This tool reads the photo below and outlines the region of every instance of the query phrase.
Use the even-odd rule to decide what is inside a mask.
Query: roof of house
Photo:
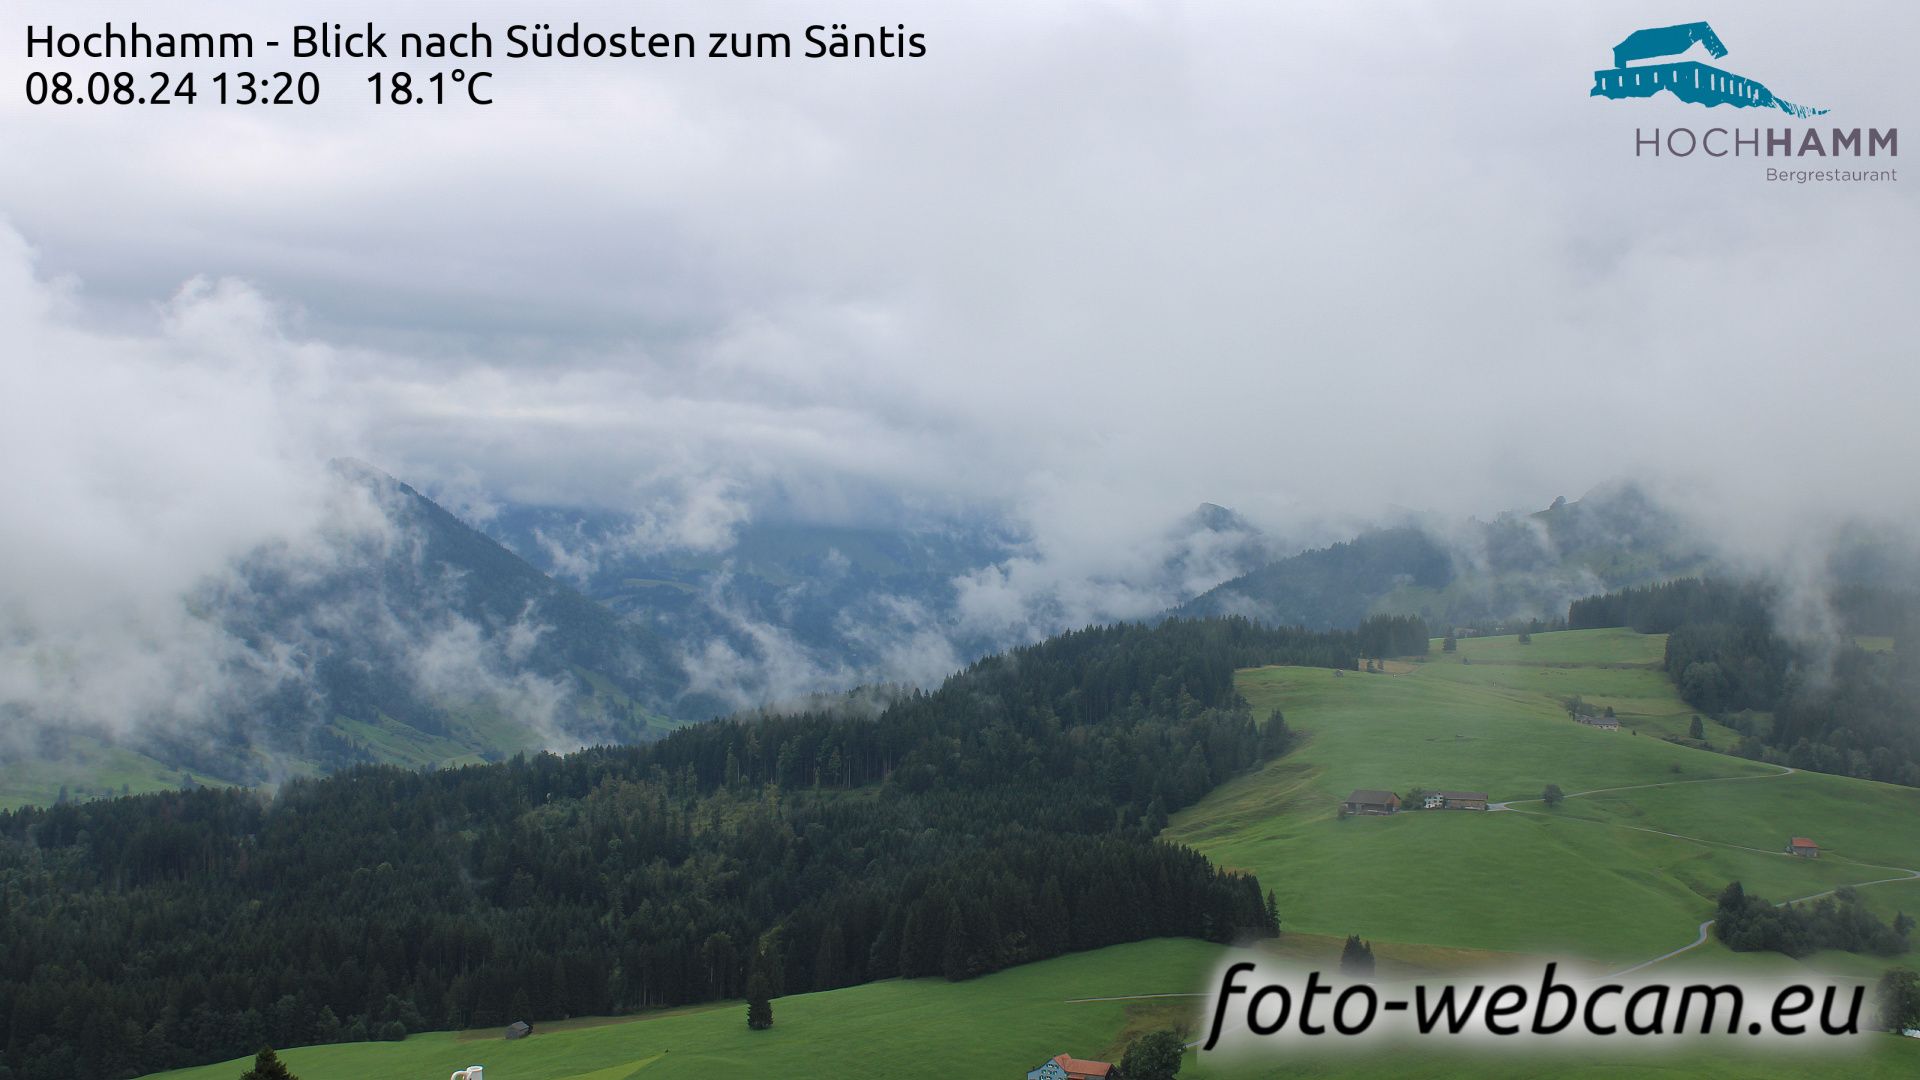
[[[1488,797],[1486,793],[1479,792],[1435,791],[1434,794],[1448,801],[1487,801]]]
[[[1792,847],[1816,847],[1820,846],[1814,841],[1808,838],[1802,837],[1792,837],[1790,843]]]
[[[1072,1077],[1108,1077],[1114,1066],[1109,1063],[1089,1060],[1077,1059],[1063,1053],[1052,1059],[1054,1063],[1058,1065]]]
[[[1356,789],[1344,800],[1349,803],[1376,804],[1384,804],[1392,801],[1397,803],[1398,797],[1393,792],[1374,789]]]

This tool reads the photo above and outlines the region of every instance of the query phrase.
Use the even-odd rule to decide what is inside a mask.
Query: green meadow
[[[1593,795],[1563,804],[1566,813],[1616,824],[1647,826],[1775,851],[1783,850],[1790,836],[1809,836],[1822,846],[1821,864],[1878,864],[1920,869],[1920,790],[1805,771],[1763,782],[1707,785],[1700,791],[1684,785]]]
[[[70,799],[81,800],[179,789],[186,780],[205,786],[232,786],[232,779],[171,767],[140,752],[87,735],[64,734],[56,746],[40,748],[30,760],[0,761],[0,811],[27,805],[52,806],[64,787]],[[336,715],[329,725],[334,734],[358,746],[371,762],[414,768],[450,768],[504,758],[518,752],[536,752],[548,746],[548,736],[495,707],[463,705],[448,735],[426,732],[379,712],[371,722]],[[603,675],[578,667],[574,672],[591,688],[597,709],[632,714],[635,704]],[[272,757],[256,752],[255,756],[271,775],[290,777],[314,776],[321,771],[309,762],[289,757]],[[649,714],[645,722],[658,732],[680,726],[676,720]]]
[[[36,755],[32,760],[0,761],[0,809],[11,809],[26,805],[52,806],[63,787],[72,799],[100,798],[177,789],[183,780],[182,772],[139,753],[104,743],[89,736],[71,735],[54,752]],[[195,773],[193,780],[211,785],[226,784],[224,779]]]
[[[1692,714],[1659,670],[1663,639],[1603,629],[1471,640],[1382,674],[1274,667],[1240,672],[1240,688],[1261,716],[1280,708],[1302,739],[1294,753],[1225,785],[1172,820],[1165,835],[1226,865],[1255,871],[1277,897],[1284,935],[1261,951],[1331,968],[1346,933],[1373,941],[1383,975],[1440,974],[1560,957],[1609,971],[1690,945],[1730,879],[1778,901],[1920,869],[1920,791],[1766,766],[1666,741],[1686,733]],[[1059,1051],[1115,1061],[1131,1036],[1163,1025],[1200,1029],[1201,993],[1227,949],[1164,939],[1060,958],[963,983],[900,980],[776,1000],[773,1030],[749,1032],[739,1003],[545,1026],[531,1039],[507,1044],[496,1032],[419,1034],[402,1042],[295,1048],[282,1055],[303,1080],[435,1080],[466,1064],[484,1064],[488,1080],[653,1080],[726,1074],[857,1080],[937,1071],[952,1077],[1017,1077]],[[1408,1045],[1238,1063],[1190,1055],[1182,1077],[1493,1077],[1887,1078],[1920,1076],[1920,1040],[1870,1035],[1851,1049],[1809,1054],[1738,1048],[1664,1054],[1579,1043],[1560,1056],[1530,1058]],[[1795,960],[1773,954],[1734,954],[1712,939],[1662,963],[1676,976],[1710,972],[1876,977],[1886,961],[1836,952]],[[1515,809],[1341,819],[1337,804],[1354,787],[1484,790]],[[1881,916],[1920,909],[1920,879],[1871,886],[1862,893]],[[1624,730],[1611,734],[1571,722],[1562,701],[1573,695],[1616,712]],[[234,1080],[244,1061],[162,1074],[168,1080]],[[1820,860],[1783,855],[1788,835],[1812,836],[1826,848]],[[1575,796],[1552,810],[1536,800],[1548,782]],[[1725,746],[1733,733],[1708,723],[1707,739]]]
[[[775,1075],[791,1080],[880,1080],[936,1072],[951,1077],[1019,1077],[1056,1053],[1117,1054],[1128,1031],[1168,1022],[1169,1002],[1178,1020],[1193,1012],[1192,998],[1148,998],[1132,1001],[1076,1001],[1072,999],[1199,992],[1205,985],[1220,949],[1189,940],[1159,940],[1069,956],[957,984],[935,979],[897,980],[775,1000],[775,1027],[759,1033],[746,1028],[744,1004],[705,1006],[622,1019],[543,1025],[532,1038],[508,1042],[497,1031],[420,1034],[397,1043],[342,1044],[287,1050],[281,1057],[302,1080],[442,1080],[455,1069],[481,1063],[488,1080],[639,1080]],[[248,1063],[239,1061],[160,1074],[169,1080],[234,1080]]]
[[[1257,773],[1237,779],[1174,818],[1167,835],[1227,865],[1252,870],[1276,893],[1285,926],[1306,932],[1562,955],[1624,965],[1692,942],[1719,892],[1731,879],[1772,898],[1787,899],[1898,874],[1880,866],[1920,867],[1920,791],[1778,768],[1667,742],[1661,735],[1684,734],[1693,714],[1657,667],[1665,640],[1621,629],[1537,634],[1524,646],[1515,637],[1463,639],[1456,654],[1436,652],[1392,675],[1285,668],[1244,671],[1239,685],[1260,716],[1277,707],[1302,734],[1301,748]],[[1352,788],[1415,789],[1486,790],[1494,800],[1525,800],[1514,811],[1410,813],[1387,818],[1340,818],[1337,805]],[[1616,712],[1623,730],[1605,733],[1570,721],[1562,702],[1573,695]],[[1810,835],[1832,848],[1827,858],[1806,861],[1781,855],[1788,835]],[[1548,782],[1579,796],[1550,811],[1537,800]],[[1708,723],[1709,741],[1731,742],[1731,733]]]
[[[437,1080],[466,1065],[483,1064],[488,1080],[666,1080],[727,1075],[776,1075],[791,1080],[883,1080],[924,1073],[932,1061],[943,1076],[1015,1079],[1057,1052],[1117,1061],[1129,1039],[1154,1028],[1179,1025],[1197,1034],[1206,1020],[1201,998],[1218,964],[1235,952],[1193,941],[1157,940],[1056,959],[957,984],[932,979],[893,981],[775,1000],[775,1027],[760,1033],[746,1029],[744,1004],[735,1002],[612,1019],[543,1024],[532,1038],[508,1043],[497,1030],[417,1035],[398,1041],[286,1049],[280,1056],[302,1080]],[[1182,1078],[1331,1077],[1529,1078],[1544,1075],[1597,1078],[1657,1074],[1708,1078],[1905,1077],[1920,1069],[1920,1041],[1870,1036],[1857,1051],[1835,1059],[1718,1054],[1651,1058],[1629,1052],[1521,1059],[1399,1045],[1304,1059],[1221,1061],[1190,1052]],[[1518,959],[1511,955],[1380,943],[1380,972],[1389,976],[1436,975]],[[1260,951],[1329,968],[1337,962],[1340,940],[1292,933]],[[156,1074],[154,1080],[236,1080],[249,1060]]]

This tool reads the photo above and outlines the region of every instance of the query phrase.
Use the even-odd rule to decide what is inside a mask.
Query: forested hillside
[[[1745,733],[1735,752],[1791,766],[1920,787],[1920,669],[1914,658],[1915,630],[1920,624],[1920,597],[1896,591],[1844,588],[1828,598],[1837,626],[1793,624],[1777,588],[1766,584],[1689,579],[1576,601],[1568,610],[1572,627],[1629,626],[1643,633],[1667,633],[1665,668],[1687,702]],[[1857,635],[1892,639],[1891,649],[1868,650],[1856,642]]]
[[[263,544],[182,602],[190,629],[215,652],[192,704],[123,712],[103,723],[28,701],[7,703],[10,739],[0,740],[0,766],[32,802],[53,802],[52,785],[35,797],[31,774],[40,769],[73,779],[73,798],[119,792],[123,777],[189,786],[201,782],[257,784],[364,763],[438,765],[502,759],[520,750],[652,739],[682,720],[708,718],[728,711],[716,701],[692,693],[673,647],[656,634],[555,581],[403,483],[358,463],[337,462],[328,476],[342,520],[299,544]]]
[[[650,518],[610,510],[504,505],[477,524],[489,535],[535,566],[675,645],[687,656],[691,681],[731,703],[717,713],[878,681],[929,685],[974,659],[1081,625],[1151,609],[1150,596],[1172,603],[1273,559],[1275,542],[1252,523],[1224,507],[1206,503],[1140,539],[1137,557],[1100,573],[1107,580],[1081,594],[1093,602],[1066,602],[1058,590],[1089,584],[1025,580],[1013,608],[986,615],[969,599],[1032,570],[1038,558],[1026,525],[984,505],[937,514],[901,506],[875,505],[841,523],[814,520],[783,506],[689,536]]]
[[[288,784],[276,794],[204,789],[0,814],[0,1071],[9,1080],[116,1078],[283,1045],[636,1009],[736,996],[755,972],[789,993],[899,975],[961,978],[1073,950],[1167,934],[1219,940],[1273,929],[1257,883],[1152,838],[1168,815],[1287,745],[1284,721],[1257,722],[1232,686],[1235,668],[1272,663],[1353,667],[1355,636],[1265,629],[1241,619],[1089,629],[978,663],[932,692],[904,697],[877,715],[826,712],[723,721],[680,730],[657,743],[421,773],[375,766]]]
[[[1441,590],[1454,578],[1451,556],[1443,545],[1418,528],[1376,530],[1347,541],[1280,560],[1225,583],[1182,606],[1180,612],[1187,615],[1242,614],[1278,625],[1293,624],[1327,628],[1355,626],[1370,614],[1378,600],[1397,587],[1408,586]]]
[[[407,485],[368,468],[345,463],[335,467],[376,498],[390,529],[379,541],[344,544],[321,569],[262,553],[242,567],[243,586],[211,597],[207,608],[233,635],[288,654],[302,674],[253,707],[247,740],[329,769],[356,762],[431,763],[432,757],[384,754],[386,747],[360,733],[380,730],[439,737],[486,757],[525,746],[525,739],[571,735],[583,743],[638,741],[683,690],[685,681],[666,642],[540,572]],[[218,774],[258,781],[263,775],[230,769]],[[531,716],[536,731],[514,730]]]

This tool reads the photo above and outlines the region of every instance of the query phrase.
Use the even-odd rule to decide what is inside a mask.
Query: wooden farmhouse
[[[1356,789],[1347,797],[1342,806],[1343,813],[1358,815],[1384,815],[1398,812],[1401,806],[1400,799],[1391,791],[1368,789]]]
[[[1431,810],[1441,809],[1456,810],[1486,810],[1488,806],[1488,795],[1484,792],[1433,791],[1426,794],[1423,801],[1424,808]]]

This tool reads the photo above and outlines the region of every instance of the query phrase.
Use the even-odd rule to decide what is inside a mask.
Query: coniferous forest
[[[1153,837],[1168,815],[1288,745],[1282,717],[1257,722],[1231,685],[1234,668],[1273,662],[1351,668],[1358,654],[1355,635],[1271,629],[1234,619],[1088,629],[975,664],[934,691],[910,694],[880,711],[833,710],[726,720],[684,729],[657,743],[424,773],[369,766],[264,792],[207,789],[0,813],[0,1080],[119,1078],[281,1046],[627,1011],[740,996],[751,977],[787,994],[897,976],[963,978],[1070,951],[1169,934],[1219,941],[1276,930],[1257,882]]]
[[[1777,588],[1763,584],[1689,579],[1575,601],[1568,614],[1571,627],[1627,626],[1644,633],[1666,633],[1665,667],[1683,699],[1744,733],[1733,752],[1789,766],[1920,787],[1920,665],[1914,664],[1915,634],[1920,627],[1920,598],[1892,590],[1837,589],[1827,600],[1836,626],[1818,625],[1790,614]],[[1891,638],[1893,648],[1871,652],[1852,641],[1854,635]]]
[[[1729,884],[1719,896],[1714,927],[1716,936],[1735,951],[1773,951],[1800,958],[1823,948],[1892,957],[1907,952],[1914,919],[1899,913],[1891,925],[1876,917],[1855,888],[1843,887],[1810,903],[1777,905],[1746,891],[1739,881]]]

